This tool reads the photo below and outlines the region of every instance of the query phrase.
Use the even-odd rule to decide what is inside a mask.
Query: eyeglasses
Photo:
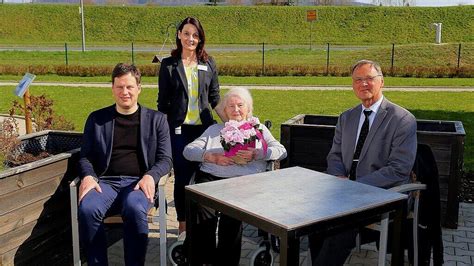
[[[372,83],[373,82],[375,78],[382,76],[380,73],[379,75],[364,77],[366,78],[358,77],[354,78],[353,81],[358,84],[360,84],[364,82],[368,83]]]

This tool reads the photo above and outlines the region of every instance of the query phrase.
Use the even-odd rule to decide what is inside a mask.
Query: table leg
[[[287,236],[281,238],[280,259],[280,265],[284,266],[287,265],[299,265],[299,258],[300,242],[299,237],[295,237],[293,236],[291,237],[287,235]]]
[[[402,227],[402,220],[406,215],[403,207],[406,203],[404,200],[402,204],[399,208],[397,208],[394,214],[393,220],[393,224],[392,247],[392,260],[391,265],[396,266],[400,265],[404,265],[404,254],[403,250],[402,237],[401,237],[403,232]]]

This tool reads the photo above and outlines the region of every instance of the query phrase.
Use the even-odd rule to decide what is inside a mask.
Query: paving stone
[[[470,251],[474,251],[474,243],[469,243],[468,246],[468,248]]]
[[[461,237],[454,235],[454,242],[459,242],[474,243],[474,239],[472,238]]]
[[[448,241],[452,242],[454,238],[453,239],[453,235],[449,234],[445,234],[444,231],[442,237],[443,241]]]
[[[471,251],[464,249],[459,248],[455,248],[455,254],[459,256],[470,256],[474,257],[474,252],[472,251]]]
[[[468,243],[456,242],[445,242],[444,244],[444,248],[450,247],[457,248],[461,249],[468,250]]]
[[[455,248],[453,247],[448,247],[444,246],[444,254],[451,255],[455,255]]]
[[[456,265],[459,266],[472,266],[472,264],[468,264],[460,262],[457,262]]]
[[[470,256],[466,256],[450,255],[445,255],[444,257],[445,263],[446,263],[450,261],[459,262],[468,263],[466,264],[471,264],[471,258]]]
[[[447,229],[443,231],[443,234],[457,236],[462,237],[466,237],[467,235],[466,236],[466,231],[461,230],[457,230]]]
[[[443,266],[457,266],[456,263],[457,265],[456,261],[446,261],[446,258],[445,261],[443,264]]]

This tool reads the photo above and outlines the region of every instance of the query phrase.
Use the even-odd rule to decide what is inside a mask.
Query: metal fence
[[[361,59],[369,59],[379,62],[387,75],[400,76],[437,77],[474,77],[474,43],[418,44],[352,45],[328,44],[286,45],[262,43],[258,45],[215,45],[211,44],[206,47],[209,54],[215,58],[221,74],[238,76],[255,75],[285,76],[292,75],[324,75],[347,76],[351,65]],[[150,73],[145,72],[146,75],[156,75],[156,65],[151,63],[156,54],[159,58],[169,56],[172,46],[170,42],[165,45],[160,44],[152,45],[131,43],[127,45],[108,47],[89,45],[87,52],[82,52],[79,45],[70,45],[66,43],[62,46],[32,49],[19,47],[11,48],[17,51],[0,51],[0,64],[3,73],[11,73],[15,67],[42,67],[43,71],[55,72],[54,68],[60,68],[67,72],[67,68],[90,68],[92,72],[86,75],[94,75],[94,70],[103,67],[111,67],[119,62],[129,62],[147,68]]]

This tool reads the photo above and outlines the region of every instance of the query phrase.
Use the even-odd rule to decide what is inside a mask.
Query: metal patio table
[[[300,167],[292,167],[279,170],[186,186],[186,207],[187,237],[191,249],[199,244],[199,240],[193,237],[193,228],[197,221],[196,205],[199,204],[210,207],[237,219],[262,229],[280,238],[280,265],[299,265],[300,237],[311,233],[330,232],[337,232],[346,229],[361,226],[382,220],[383,231],[381,239],[386,245],[388,222],[388,214],[393,212],[394,233],[392,239],[392,265],[403,265],[403,251],[400,247],[401,222],[407,197],[406,195],[344,179]],[[379,264],[385,264],[385,245],[381,245]],[[191,266],[193,258],[189,257]]]

